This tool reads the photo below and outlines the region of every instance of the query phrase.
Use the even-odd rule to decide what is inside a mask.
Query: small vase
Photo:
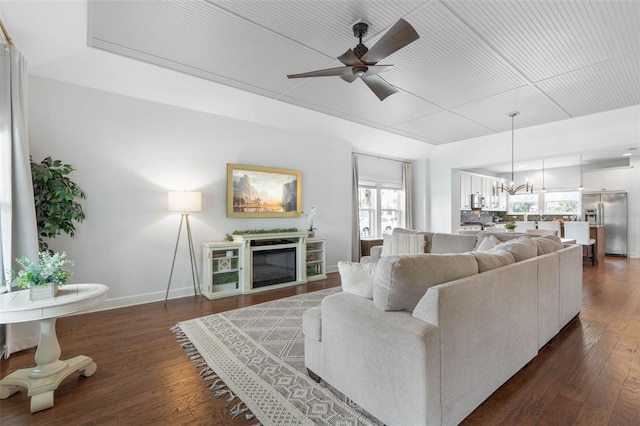
[[[309,238],[313,238],[315,235],[315,231],[309,231],[308,234]]]
[[[47,285],[37,285],[29,287],[30,297],[31,302],[32,301],[53,298],[57,296],[58,290],[58,283],[50,283]]]

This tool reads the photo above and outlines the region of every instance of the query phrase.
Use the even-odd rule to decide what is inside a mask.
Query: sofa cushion
[[[516,262],[512,253],[504,250],[495,249],[488,251],[476,251],[472,253],[478,264],[479,273],[505,266]]]
[[[478,273],[478,265],[473,255],[467,253],[455,254],[421,254],[398,256],[391,256],[383,258],[378,262],[378,268],[375,276],[373,298],[375,306],[384,311],[398,311],[403,310],[412,312],[418,302],[424,295],[429,287]]]
[[[488,235],[488,236],[478,239],[478,244],[475,246],[474,251],[480,251],[478,252],[488,251],[492,249],[502,242],[492,235]]]
[[[377,263],[358,263],[346,261],[339,261],[338,265],[343,291],[369,299],[373,299],[373,290],[375,273],[377,268]]]
[[[535,237],[531,239],[536,243],[537,247],[537,254],[540,255],[546,254],[554,252],[563,248],[562,244],[558,241],[554,240],[550,238],[542,237]]]
[[[494,248],[510,252],[514,257],[516,262],[518,262],[538,256],[538,247],[531,237],[520,237],[515,239],[509,240],[502,243]]]
[[[477,241],[476,235],[465,235],[441,233],[434,233],[431,239],[430,253],[440,254],[449,253],[465,253],[473,250]]]
[[[317,306],[306,310],[303,313],[303,332],[305,336],[313,339],[317,341],[322,341],[322,331],[321,310],[321,306]]]

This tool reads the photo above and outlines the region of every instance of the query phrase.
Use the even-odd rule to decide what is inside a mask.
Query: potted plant
[[[77,202],[75,198],[86,198],[84,193],[78,185],[69,179],[68,175],[74,170],[70,164],[64,164],[59,160],[52,160],[51,157],[47,157],[38,164],[31,159],[31,171],[40,250],[48,250],[48,244],[43,241],[43,237],[54,238],[62,232],[66,233],[73,237],[75,232],[75,222],[81,222],[86,218],[81,205]]]
[[[72,273],[65,265],[73,265],[72,261],[66,259],[66,253],[52,253],[48,251],[43,251],[39,253],[37,263],[27,257],[22,257],[15,260],[23,269],[12,272],[12,280],[15,280],[18,286],[24,288],[29,288],[30,294],[30,300],[35,300],[56,297],[58,290],[58,286],[66,284]]]
[[[507,230],[509,232],[513,232],[515,230],[516,226],[517,225],[513,222],[506,222],[504,226]]]
[[[236,289],[237,284],[238,280],[238,272],[224,272],[222,273],[214,274],[213,279],[213,291],[217,292]]]
[[[315,233],[314,220],[317,211],[315,207],[311,207],[309,213],[302,212],[302,215],[306,216],[308,219],[308,224],[307,231],[309,235],[310,238],[313,238]]]

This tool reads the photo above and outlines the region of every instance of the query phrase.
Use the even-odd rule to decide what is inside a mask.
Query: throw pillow
[[[532,238],[526,237],[520,237],[515,239],[509,240],[502,243],[494,248],[497,249],[508,251],[514,256],[516,262],[518,262],[538,256],[538,250],[537,245]]]
[[[377,263],[366,263],[364,264],[346,261],[339,261],[338,265],[343,291],[368,299],[373,299],[373,290],[375,274],[377,269]]]
[[[479,273],[502,267],[516,262],[515,261],[514,256],[508,251],[496,249],[491,249],[493,250],[483,252],[481,251],[472,252],[478,264]]]
[[[502,242],[495,237],[496,236],[489,235],[484,237],[483,237],[478,245],[474,250],[480,252],[488,251],[492,249],[498,245]]]
[[[391,255],[424,253],[425,239],[423,234],[415,233],[416,234],[398,233],[391,234],[392,241],[391,250]]]
[[[537,254],[540,255],[546,254],[554,252],[563,248],[562,244],[554,240],[548,238],[540,237],[535,237],[531,239],[536,243],[537,247]]]
[[[381,257],[383,257],[391,255],[392,249],[392,240],[391,235],[385,234],[383,236],[383,243],[382,250],[380,256]]]

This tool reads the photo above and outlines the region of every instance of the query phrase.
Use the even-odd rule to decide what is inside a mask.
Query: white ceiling
[[[515,109],[522,113],[516,118],[516,127],[526,127],[640,104],[640,1],[360,1],[199,1],[97,1],[89,3],[89,42],[91,46],[172,68],[315,110],[437,145],[509,130],[512,124],[507,114]],[[358,43],[351,29],[354,22],[362,20],[370,24],[369,34],[363,42],[369,47],[401,17],[413,25],[421,38],[382,61],[396,66],[382,76],[401,91],[381,102],[360,80],[350,84],[336,77],[289,80],[285,75],[343,65],[335,58]]]
[[[229,0],[119,1],[65,1],[0,0],[0,13],[36,71],[46,63],[51,74],[62,61],[77,58],[88,46],[161,66],[389,132],[434,146],[511,130],[510,112],[517,109],[516,129],[633,106],[640,103],[640,1],[593,0],[507,1],[409,1]],[[350,27],[360,19],[370,24],[369,34],[363,41],[369,48],[401,17],[413,25],[421,38],[382,61],[396,65],[382,76],[401,91],[381,102],[360,80],[350,84],[336,77],[288,80],[285,75],[342,65],[336,57],[358,44]],[[618,159],[626,148],[605,154]],[[565,160],[575,165],[578,160]]]

